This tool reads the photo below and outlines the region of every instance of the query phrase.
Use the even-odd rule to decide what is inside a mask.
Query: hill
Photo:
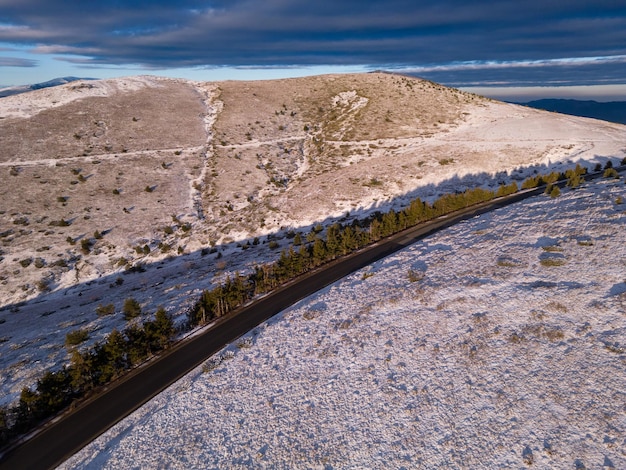
[[[0,220],[0,298],[2,399],[9,403],[45,369],[57,367],[69,360],[69,350],[63,347],[67,334],[80,329],[88,332],[87,346],[125,323],[121,311],[125,299],[132,297],[140,302],[146,320],[162,304],[180,323],[197,294],[230,274],[279,257],[280,247],[298,231],[304,236],[315,226],[341,220],[348,223],[375,211],[402,206],[417,195],[425,199],[479,185],[497,187],[500,182],[523,179],[535,171],[562,168],[577,161],[590,164],[623,159],[624,126],[554,114],[490,100],[422,80],[388,74],[333,75],[284,80],[249,82],[201,82],[143,77],[96,81],[79,81],[0,99],[0,170],[2,176]],[[113,315],[97,315],[100,307],[113,307]]]
[[[35,90],[57,86],[69,83],[70,82],[80,80],[81,78],[69,76],[67,77],[62,77],[39,83],[29,85],[15,86],[10,87],[0,88],[0,98],[13,95],[29,92]],[[87,79],[81,79],[86,81]]]
[[[558,99],[543,99],[522,103],[530,107],[549,111],[578,116],[593,118],[616,123],[626,124],[626,102],[622,101],[608,102],[598,102],[590,100]]]

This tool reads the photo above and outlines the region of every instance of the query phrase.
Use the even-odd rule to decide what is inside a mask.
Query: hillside
[[[69,77],[62,77],[39,83],[28,85],[15,86],[7,87],[0,88],[0,98],[13,95],[30,92],[30,91],[62,85],[77,80],[81,80],[81,78],[68,76]]]
[[[68,360],[65,335],[81,327],[89,331],[89,345],[125,323],[120,313],[125,298],[138,298],[146,319],[162,304],[180,322],[197,293],[225,275],[277,257],[280,250],[270,248],[270,240],[280,245],[289,231],[309,232],[312,225],[363,216],[378,209],[400,206],[414,196],[426,198],[476,185],[496,186],[507,179],[522,180],[536,169],[561,168],[577,160],[589,164],[624,158],[623,126],[544,112],[489,100],[414,78],[378,73],[252,82],[195,82],[147,77],[75,82],[0,99],[0,170],[2,177],[0,217],[0,344],[3,402],[9,402],[45,368],[56,367]],[[116,315],[97,316],[97,307],[113,303]]]
[[[624,407],[626,343],[625,210],[626,188],[623,178],[593,182],[575,190],[566,190],[557,199],[541,196],[477,217],[428,238],[334,284],[271,319],[219,353],[104,434],[59,468],[118,468],[130,460],[139,468],[460,468],[626,468]]]

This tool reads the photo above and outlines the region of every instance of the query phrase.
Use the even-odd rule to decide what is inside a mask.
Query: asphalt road
[[[478,205],[401,232],[355,253],[326,265],[291,282],[268,295],[224,317],[214,326],[181,342],[166,352],[107,387],[105,391],[51,422],[20,445],[8,451],[0,459],[0,469],[37,469],[54,468],[122,419],[218,351],[224,346],[289,306],[353,272],[366,266],[442,229],[484,213],[542,193],[545,188],[537,188]]]

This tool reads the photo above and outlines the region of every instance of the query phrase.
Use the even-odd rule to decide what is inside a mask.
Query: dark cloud
[[[66,59],[92,66],[139,65],[149,68],[224,66],[356,65],[365,65],[380,68],[475,61],[520,61],[586,57],[626,55],[626,3],[613,0],[588,0],[486,1],[444,0],[425,2],[410,0],[367,1],[343,0],[296,1],[292,0],[166,1],[139,0],[99,2],[33,0],[3,1],[0,17],[0,42],[36,46],[39,52],[63,55]],[[509,67],[516,80],[524,78],[524,71],[511,66],[486,73],[484,69],[459,68],[449,76],[460,82],[462,75],[476,79],[493,74],[499,81]],[[556,64],[538,73],[540,66],[533,67],[531,80],[558,76],[573,64]],[[602,73],[616,78],[617,67],[604,67]]]
[[[10,57],[0,57],[0,67],[36,67],[38,64],[38,62],[34,60],[20,58]]]

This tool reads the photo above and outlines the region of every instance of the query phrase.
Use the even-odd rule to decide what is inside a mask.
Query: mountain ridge
[[[84,80],[96,80],[92,78],[82,78],[71,76],[59,77],[43,82],[27,85],[21,85],[5,87],[0,87],[0,98],[28,92],[46,88],[63,85],[73,81]]]
[[[626,101],[599,102],[592,100],[562,99],[542,99],[540,100],[535,100],[524,103],[516,103],[534,108],[571,115],[591,118],[623,124],[626,124]]]

